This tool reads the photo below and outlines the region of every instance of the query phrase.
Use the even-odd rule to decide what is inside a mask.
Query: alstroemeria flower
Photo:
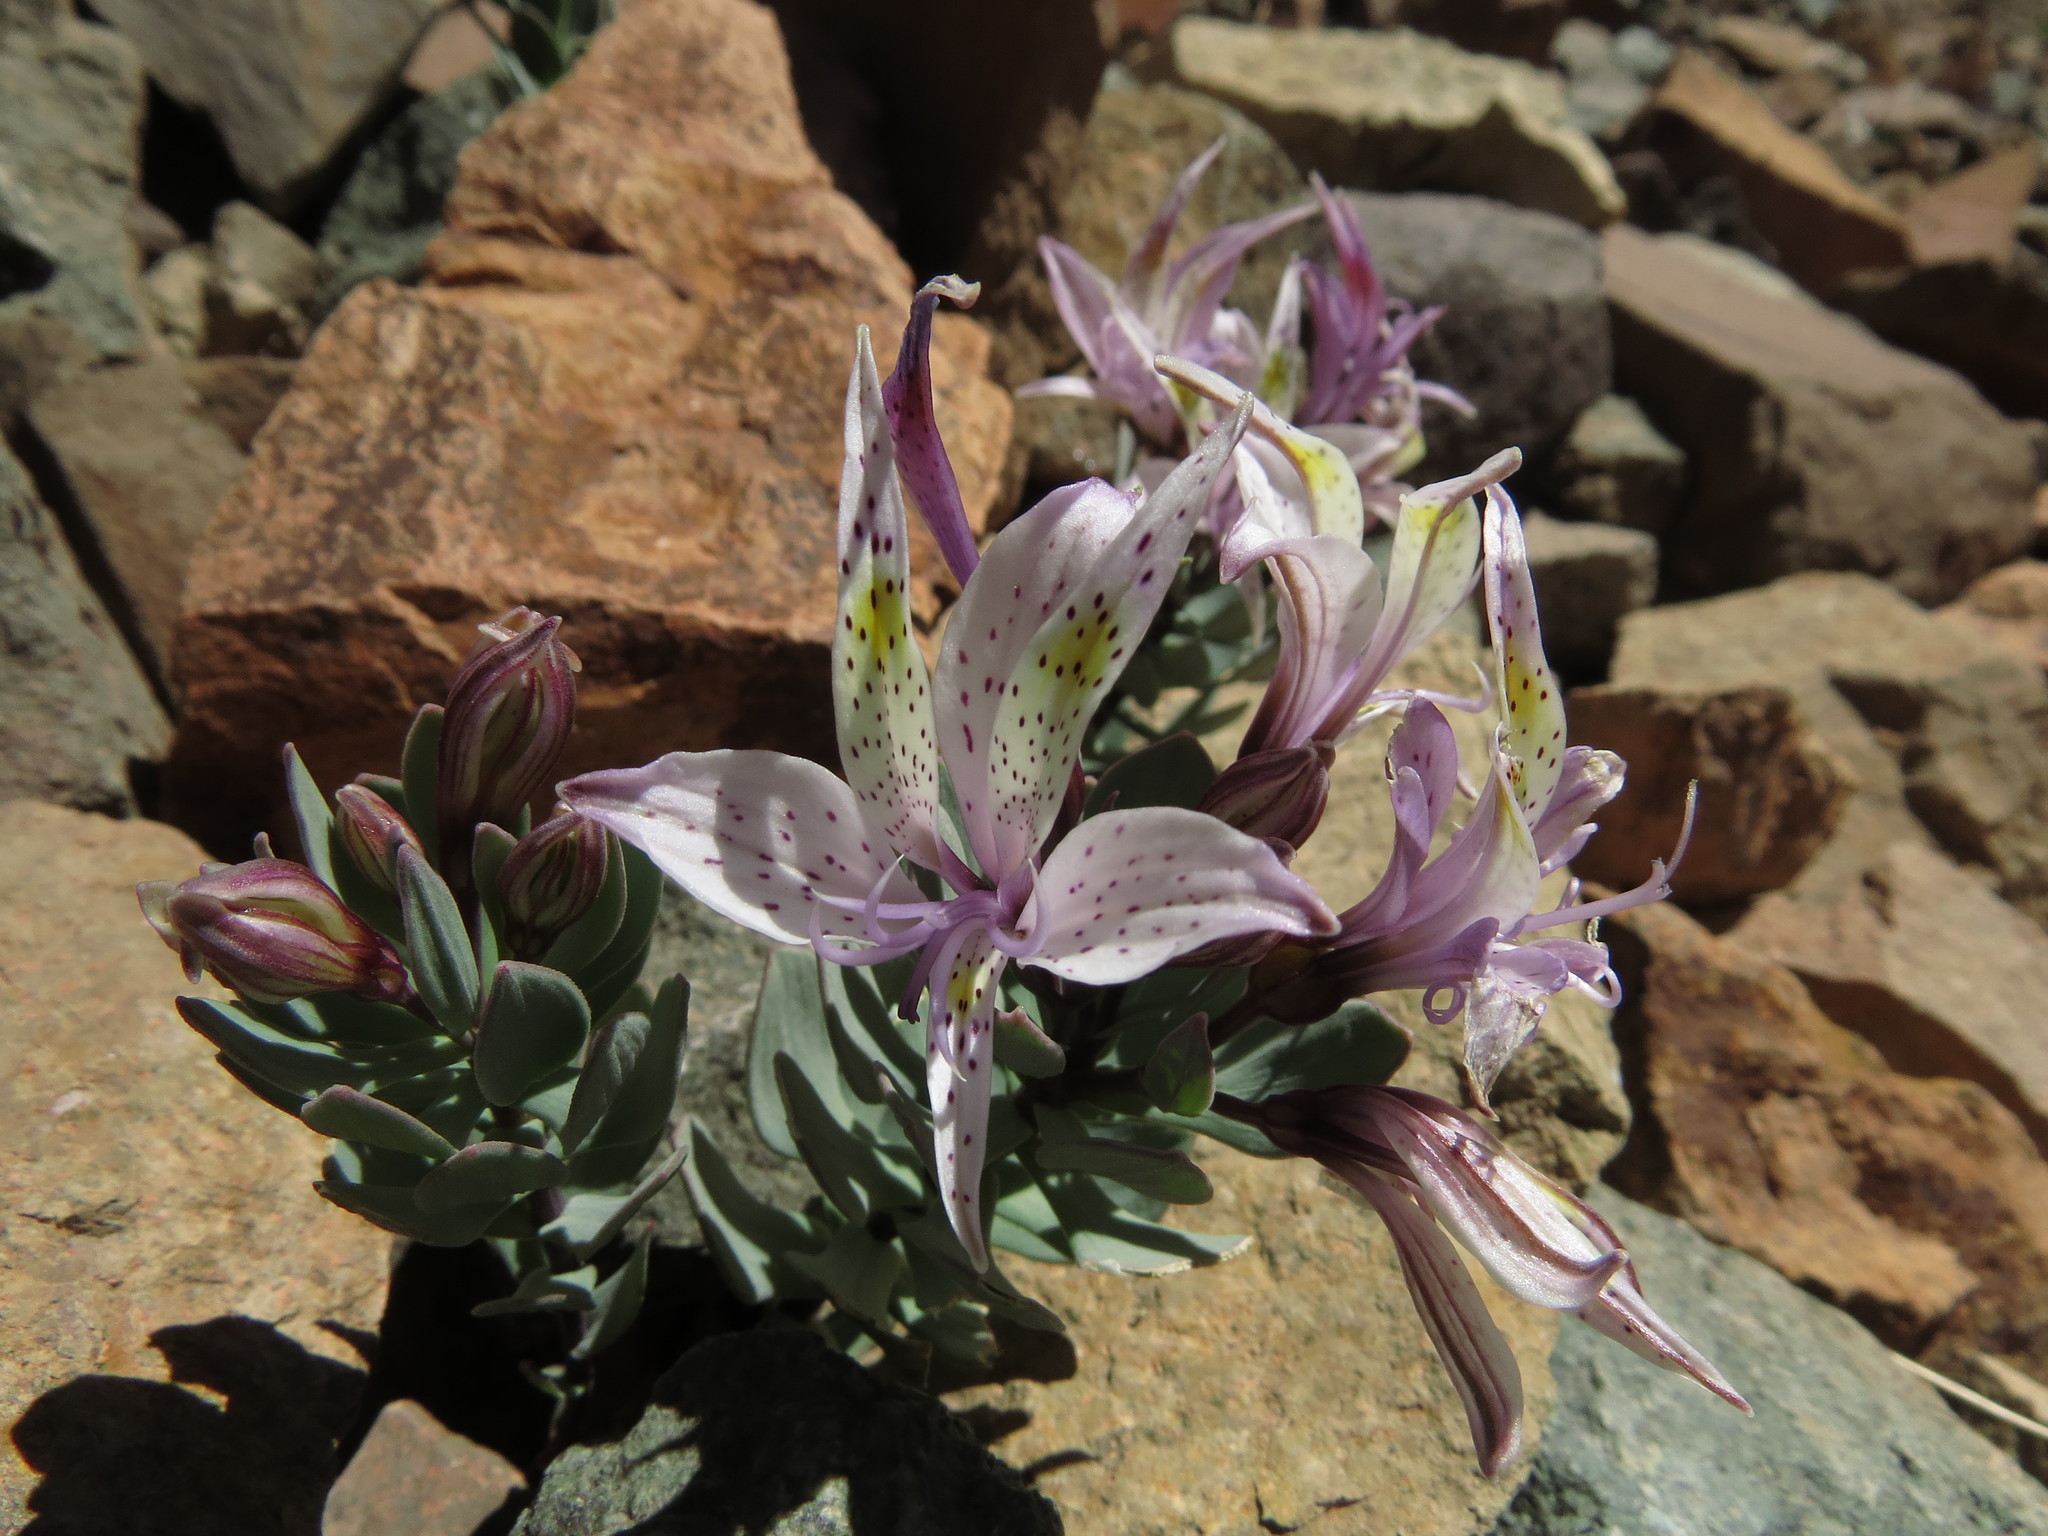
[[[1388,749],[1388,770],[1396,843],[1375,890],[1341,915],[1339,936],[1259,1000],[1273,1017],[1306,1022],[1326,1015],[1345,998],[1399,988],[1423,988],[1425,1012],[1440,1024],[1464,1015],[1464,1063],[1481,1107],[1499,1071],[1538,1026],[1550,996],[1570,985],[1611,1008],[1620,998],[1605,946],[1586,938],[1548,932],[1663,898],[1685,842],[1637,888],[1597,902],[1580,903],[1575,881],[1554,909],[1537,912],[1543,880],[1581,847],[1593,828],[1587,818],[1622,788],[1623,766],[1614,754],[1566,746],[1561,692],[1544,659],[1520,521],[1505,490],[1488,486],[1484,535],[1487,603],[1505,717],[1490,770],[1472,814],[1433,859],[1430,851],[1458,790],[1458,750],[1449,723],[1429,699],[1412,699]]]
[[[1263,843],[1196,812],[1168,807],[1114,811],[1079,822],[1047,845],[1077,770],[1084,729],[1160,606],[1213,484],[1243,431],[1243,411],[1143,501],[1096,480],[1060,489],[1009,525],[988,545],[950,616],[936,675],[929,675],[910,628],[906,512],[879,379],[864,329],[848,391],[840,516],[840,613],[831,660],[843,779],[808,761],[761,751],[676,752],[640,769],[587,774],[560,787],[565,803],[635,845],[695,898],[743,926],[786,943],[810,943],[829,961],[860,965],[916,953],[905,1016],[927,989],[928,1082],[939,1184],[951,1222],[976,1265],[986,1265],[980,1190],[993,1063],[991,1028],[1002,971],[1014,960],[1090,986],[1130,982],[1209,942],[1256,931],[1305,936],[1335,931],[1330,911]],[[947,891],[927,896],[905,862],[936,875]],[[941,813],[943,772],[958,806],[957,824]]]
[[[1254,1106],[1219,1095],[1217,1110],[1263,1131],[1281,1150],[1319,1163],[1381,1216],[1394,1240],[1411,1297],[1464,1404],[1481,1470],[1493,1477],[1520,1452],[1522,1433],[1522,1385],[1515,1358],[1445,1233],[1455,1236],[1503,1289],[1531,1304],[1570,1313],[1654,1363],[1687,1377],[1746,1413],[1750,1406],[1718,1372],[1645,1302],[1630,1257],[1610,1226],[1590,1206],[1518,1158],[1485,1126],[1454,1106],[1414,1090],[1383,1085],[1290,1091]]]
[[[1256,242],[1314,213],[1312,203],[1225,226],[1194,243],[1175,262],[1166,262],[1166,250],[1195,187],[1226,146],[1221,138],[1179,176],[1140,243],[1130,254],[1123,282],[1117,284],[1068,245],[1046,236],[1039,245],[1057,309],[1093,377],[1055,376],[1020,388],[1018,396],[1057,395],[1102,400],[1128,413],[1140,434],[1159,451],[1177,452],[1187,431],[1181,410],[1152,364],[1162,352],[1191,357],[1245,380],[1248,386],[1292,397],[1298,367],[1287,356],[1299,333],[1300,289],[1293,276],[1283,285],[1273,320],[1263,337],[1245,316],[1222,305],[1244,256]]]

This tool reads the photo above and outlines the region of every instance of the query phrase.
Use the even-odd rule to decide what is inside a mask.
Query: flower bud
[[[467,845],[471,829],[482,820],[510,826],[522,808],[551,781],[575,717],[577,657],[558,637],[561,620],[520,606],[481,629],[487,638],[463,665],[450,687],[439,750],[438,814],[443,834],[442,856]]]
[[[1298,850],[1320,823],[1329,795],[1329,768],[1335,753],[1327,743],[1313,742],[1302,746],[1259,751],[1233,762],[1219,774],[1196,808],[1250,835],[1279,840]]]
[[[342,841],[358,869],[371,884],[387,894],[396,894],[394,839],[424,855],[421,843],[406,819],[376,791],[358,782],[341,787],[335,794],[336,822]]]
[[[592,908],[603,888],[611,857],[612,833],[578,813],[562,811],[518,842],[506,857],[499,874],[499,888],[507,919],[509,945],[514,954],[524,957],[541,954],[560,935]]]
[[[344,905],[339,896],[302,865],[276,858],[261,858],[235,865],[207,864],[199,875],[183,882],[144,882],[136,888],[143,913],[165,942],[180,954],[188,980],[197,981],[203,969],[253,1002],[275,1003],[322,992],[347,991],[379,1001],[402,1002],[411,991],[404,967],[393,947]]]

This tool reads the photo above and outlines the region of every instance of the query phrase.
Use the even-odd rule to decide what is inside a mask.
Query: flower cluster
[[[1247,357],[1214,303],[1252,229],[1221,232],[1165,266],[1173,218],[1204,161],[1191,170],[1116,291],[1059,247],[1048,251],[1071,322],[1088,321],[1100,391],[1166,437],[1162,402],[1179,399],[1191,450],[1148,488],[1090,481],[1053,492],[976,552],[929,405],[928,318],[939,296],[971,303],[974,290],[945,278],[920,293],[892,380],[884,385],[863,330],[846,396],[837,624],[831,662],[842,774],[774,752],[673,753],[641,768],[590,773],[559,786],[567,807],[637,848],[705,907],[808,955],[772,965],[755,1026],[752,1108],[767,1142],[807,1162],[827,1199],[800,1213],[774,1211],[744,1193],[701,1128],[693,1133],[692,1191],[707,1237],[748,1296],[830,1300],[842,1342],[987,1350],[982,1310],[1057,1327],[1003,1279],[992,1250],[1152,1274],[1207,1261],[1239,1244],[1158,1224],[1166,1205],[1206,1201],[1209,1182],[1185,1150],[1194,1132],[1264,1155],[1314,1158],[1387,1222],[1417,1306],[1466,1404],[1481,1465],[1497,1471],[1520,1446],[1520,1386],[1514,1360],[1450,1244],[1455,1237],[1515,1296],[1573,1314],[1741,1406],[1741,1398],[1645,1304],[1627,1253],[1597,1213],[1520,1161],[1473,1113],[1388,1083],[1407,1037],[1362,998],[1415,987],[1435,1023],[1461,1022],[1476,1103],[1565,986],[1612,1005],[1619,993],[1592,919],[1666,894],[1664,867],[1626,895],[1542,908],[1542,893],[1623,781],[1614,755],[1567,745],[1561,694],[1545,663],[1506,452],[1466,477],[1396,495],[1385,573],[1362,547],[1372,492],[1343,446],[1299,426],[1226,372]],[[1086,729],[1161,610],[1189,546],[1207,535],[1229,583],[1263,572],[1279,598],[1278,662],[1236,759],[1219,773],[1192,737],[1167,738],[1089,777],[1082,768]],[[1395,846],[1376,888],[1338,913],[1288,866],[1325,812],[1332,755],[1374,714],[1400,711],[1386,766]],[[1305,278],[1319,320],[1309,399],[1367,412],[1426,316],[1391,315],[1357,241],[1340,240],[1345,272]],[[1481,588],[1504,720],[1463,821],[1459,749],[1440,699],[1391,685],[1397,663]],[[908,505],[915,501],[964,584],[929,669],[909,612]],[[1135,359],[1158,335],[1200,342],[1196,358]],[[1240,505],[1228,528],[1206,532],[1205,510],[1227,482]],[[920,1063],[895,1021],[922,1023]]]

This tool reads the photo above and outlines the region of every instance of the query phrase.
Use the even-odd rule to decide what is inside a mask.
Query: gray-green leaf
[[[590,1021],[587,1003],[573,982],[560,972],[524,962],[508,961],[496,965],[489,995],[478,1020],[472,1061],[478,1085],[490,1103],[513,1105],[552,1072],[577,1058],[588,1036]]]
[[[453,1155],[455,1148],[433,1129],[402,1109],[338,1083],[306,1103],[300,1111],[301,1120],[323,1135],[399,1152],[414,1154],[438,1161]]]
[[[411,977],[428,1009],[450,1034],[462,1036],[475,1027],[480,982],[473,950],[454,897],[438,873],[413,849],[402,845],[397,849],[394,866]]]
[[[505,1202],[539,1189],[557,1187],[567,1179],[568,1169],[560,1159],[541,1149],[504,1141],[484,1141],[461,1150],[421,1179],[413,1194],[419,1210],[431,1214],[494,1201]]]

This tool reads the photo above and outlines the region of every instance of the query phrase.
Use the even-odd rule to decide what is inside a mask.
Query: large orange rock
[[[176,815],[218,843],[277,819],[275,750],[294,738],[323,783],[391,764],[411,710],[438,695],[484,619],[520,601],[562,612],[585,667],[582,722],[568,768],[639,762],[669,749],[752,744],[828,756],[832,750],[827,663],[834,599],[834,526],[843,393],[856,325],[872,325],[886,370],[913,291],[910,273],[877,229],[832,183],[806,142],[775,18],[752,0],[641,0],[627,5],[562,84],[510,111],[468,149],[421,289],[370,283],[350,296],[315,339],[191,570],[174,659],[184,718],[167,792]],[[1009,400],[985,375],[986,337],[970,319],[942,316],[934,351],[939,408],[972,518],[987,515],[1007,445]]]

